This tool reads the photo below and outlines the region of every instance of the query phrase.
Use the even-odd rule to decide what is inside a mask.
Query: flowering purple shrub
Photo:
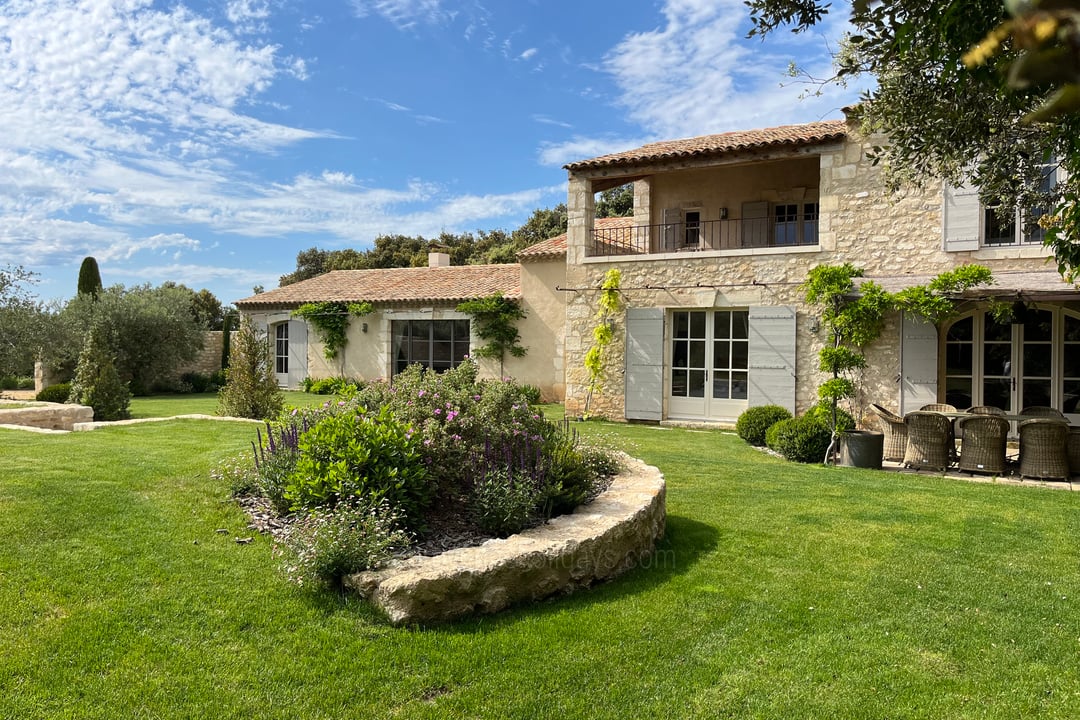
[[[443,494],[457,495],[469,490],[472,484],[497,457],[502,461],[510,457],[521,469],[530,470],[535,468],[540,447],[556,428],[528,403],[528,390],[513,381],[477,380],[477,364],[467,361],[456,368],[441,374],[414,365],[396,376],[392,383],[370,383],[357,396],[356,401],[370,407],[388,406],[395,416],[410,424],[422,438],[422,449],[437,491]]]
[[[466,362],[442,375],[415,365],[388,382],[370,382],[354,395],[329,399],[320,407],[288,410],[252,444],[258,480],[255,491],[269,498],[280,515],[290,513],[298,528],[290,541],[293,559],[289,576],[324,581],[382,557],[380,547],[401,544],[401,536],[391,532],[403,529],[425,533],[440,525],[454,534],[464,530],[505,536],[591,500],[617,468],[608,453],[583,445],[568,424],[552,424],[529,402],[536,392],[511,380],[479,380],[475,363]],[[251,484],[243,474],[231,473],[237,487]]]

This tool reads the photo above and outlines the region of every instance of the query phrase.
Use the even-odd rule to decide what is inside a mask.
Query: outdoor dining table
[[[989,417],[996,417],[1011,423],[1021,423],[1032,420],[1047,421],[1064,425],[1068,430],[1065,434],[1060,456],[1054,451],[1052,459],[1041,456],[1047,450],[1045,446],[1036,445],[1040,457],[1038,461],[1029,462],[1024,459],[1023,444],[1023,433],[1020,433],[1018,454],[1010,456],[1015,460],[1018,456],[1021,460],[1021,475],[1031,473],[1041,477],[1065,477],[1080,472],[1080,426],[1069,423],[1067,419],[1045,418],[1021,414],[996,414]],[[978,417],[978,415],[961,411],[933,411],[953,420]],[[1012,432],[1010,436],[1016,437]]]

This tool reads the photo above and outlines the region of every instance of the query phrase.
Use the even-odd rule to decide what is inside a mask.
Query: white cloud
[[[541,114],[533,114],[532,119],[536,122],[542,124],[550,125],[567,129],[573,128],[572,124]]]
[[[534,47],[533,48],[529,48],[522,52],[518,57],[519,60],[528,60],[533,57],[538,53],[538,49]]]
[[[351,0],[351,4],[357,16],[362,18],[374,14],[393,24],[400,29],[410,29],[419,24],[439,24],[453,18],[453,14],[443,9],[440,0]]]
[[[645,138],[614,138],[610,137],[594,138],[578,136],[560,143],[542,143],[539,153],[539,160],[542,165],[555,166],[561,166],[575,161],[630,149],[653,140]]]
[[[262,33],[268,30],[266,22],[270,15],[270,10],[267,0],[226,0],[226,18],[235,26],[238,31],[246,33]]]

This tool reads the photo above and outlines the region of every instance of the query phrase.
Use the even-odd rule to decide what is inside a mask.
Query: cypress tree
[[[78,294],[82,295],[86,294],[92,296],[96,301],[102,289],[102,283],[98,266],[96,259],[91,256],[87,256],[83,261],[80,268],[78,279]]]

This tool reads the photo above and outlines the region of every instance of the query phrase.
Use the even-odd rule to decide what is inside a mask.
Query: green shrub
[[[532,385],[525,384],[520,386],[522,391],[523,398],[531,405],[535,405],[540,403],[542,398],[541,390],[537,387]]]
[[[338,395],[349,396],[359,391],[364,385],[363,381],[352,380],[342,377],[315,379],[309,377],[302,380],[302,389],[307,393],[323,395]]]
[[[266,333],[259,330],[246,318],[235,333],[231,347],[230,363],[226,373],[226,384],[220,389],[218,414],[228,416],[261,419],[271,419],[280,413],[285,399],[278,386],[271,360],[269,340]]]
[[[529,405],[526,391],[517,382],[497,380],[477,380],[478,368],[474,362],[468,361],[442,374],[414,365],[392,378],[394,383],[370,382],[356,395],[355,402],[368,407],[388,406],[397,418],[410,424],[423,439],[422,452],[432,473],[432,483],[438,493],[449,496],[464,495],[477,475],[475,466],[480,456],[489,451],[497,453],[502,459],[508,453],[535,466],[542,442],[555,431],[555,426]]]
[[[34,384],[33,378],[25,377],[19,377],[11,375],[0,377],[0,390],[17,390],[34,389]]]
[[[769,448],[777,452],[790,461],[809,463],[822,463],[831,440],[831,434],[828,424],[819,418],[811,415],[805,415],[799,417],[781,420],[773,425],[766,433],[766,441]]]
[[[378,567],[391,559],[393,550],[407,547],[410,542],[409,535],[398,528],[401,519],[389,504],[368,499],[353,498],[330,509],[319,509],[306,516],[291,528],[282,541],[287,551],[284,569],[289,578],[301,585],[313,585],[317,587],[339,587],[343,576]]]
[[[785,408],[777,405],[764,405],[749,408],[740,415],[736,423],[736,431],[739,437],[748,443],[755,446],[762,446],[766,444],[766,433],[775,423],[792,417],[791,413]]]
[[[203,374],[196,372],[190,372],[180,375],[180,382],[188,388],[186,392],[200,393],[217,392],[220,388],[220,384],[215,383],[212,376]]]
[[[424,459],[421,453],[421,437],[407,424],[395,418],[387,406],[372,414],[362,407],[323,418],[299,437],[299,457],[285,493],[292,509],[330,506],[357,496],[373,503],[385,500],[401,514],[410,527],[422,525],[422,512],[430,499]]]
[[[129,407],[131,395],[126,385],[122,383],[113,360],[112,352],[106,343],[105,334],[94,328],[88,334],[85,346],[80,354],[75,376],[68,401],[92,407],[95,421],[108,421],[121,420],[130,417]]]
[[[536,510],[541,494],[536,487],[532,477],[526,474],[509,472],[503,469],[490,472],[475,484],[469,504],[478,527],[485,532],[501,537],[506,537],[521,531],[536,522]]]
[[[48,386],[39,391],[35,397],[36,401],[59,403],[66,403],[71,393],[71,387],[70,383],[61,383]]]
[[[831,425],[832,404],[828,401],[824,400],[819,402],[808,410],[804,415],[816,418],[824,422],[827,427]],[[856,424],[851,414],[846,411],[843,408],[837,407],[837,432],[843,432],[855,429]]]

